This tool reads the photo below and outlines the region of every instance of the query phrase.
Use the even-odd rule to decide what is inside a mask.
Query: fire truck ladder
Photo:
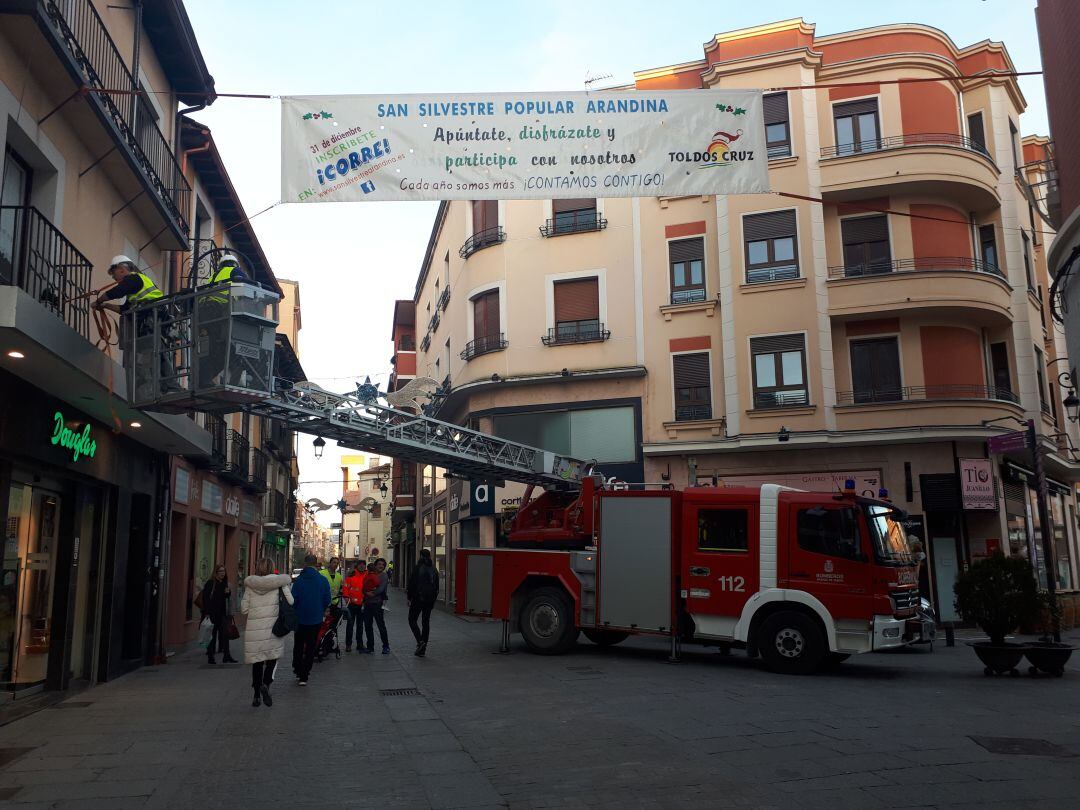
[[[277,381],[281,386],[271,398],[249,404],[243,410],[282,421],[290,430],[336,440],[342,445],[420,464],[432,464],[444,468],[453,475],[478,480],[508,480],[550,487],[577,488],[588,466],[579,460],[503,439],[426,416],[409,413],[372,402],[365,402],[352,395],[339,395],[299,388],[287,388],[289,382]]]
[[[251,283],[222,284],[194,288],[143,303],[123,315],[124,353],[133,359],[128,367],[128,387],[134,406],[148,410],[178,413],[196,411],[223,413],[245,411],[279,420],[292,430],[338,441],[342,445],[421,464],[434,464],[457,476],[489,481],[509,480],[552,488],[578,488],[584,475],[592,473],[582,461],[380,404],[378,390],[371,384],[359,386],[354,394],[336,394],[306,383],[296,384],[273,376],[278,294]]]

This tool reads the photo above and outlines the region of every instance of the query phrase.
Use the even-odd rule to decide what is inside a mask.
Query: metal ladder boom
[[[476,480],[506,480],[551,487],[577,488],[589,465],[582,461],[431,418],[360,400],[357,396],[335,394],[321,390],[290,388],[285,385],[278,387],[273,397],[245,405],[244,411],[282,421],[291,430],[336,440],[346,446],[421,464],[432,464],[447,469],[451,474]]]

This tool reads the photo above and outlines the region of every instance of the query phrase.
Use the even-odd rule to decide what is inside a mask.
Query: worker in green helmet
[[[240,266],[236,254],[225,252],[207,286],[215,289],[199,298],[198,387],[202,388],[229,383],[221,377],[229,355],[229,330],[230,322],[229,289],[221,286],[248,282],[248,276]]]

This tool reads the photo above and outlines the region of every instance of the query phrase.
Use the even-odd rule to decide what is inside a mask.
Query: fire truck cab
[[[917,570],[908,552],[901,511],[888,502],[858,497],[853,490],[835,494],[799,491],[772,484],[756,488],[693,488],[683,491],[607,491],[586,478],[579,496],[549,491],[525,503],[517,515],[507,548],[461,549],[457,552],[456,612],[502,619],[535,653],[554,654],[569,650],[581,633],[597,644],[616,644],[632,634],[664,635],[675,641],[743,648],[777,672],[808,673],[830,660],[907,644],[919,636]]]

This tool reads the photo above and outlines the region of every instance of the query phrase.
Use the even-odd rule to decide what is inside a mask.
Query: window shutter
[[[764,123],[766,126],[771,124],[784,123],[788,122],[788,103],[787,92],[780,92],[778,93],[763,95],[763,103]]]
[[[698,238],[681,240],[669,242],[669,258],[671,263],[691,261],[695,260],[703,261],[704,255],[704,239]]]
[[[696,387],[706,387],[710,385],[709,355],[705,353],[696,353],[692,354],[673,355],[674,388]]]
[[[554,214],[565,212],[588,210],[595,210],[596,206],[596,198],[574,198],[572,199],[552,199],[552,209]]]
[[[834,118],[838,118],[869,113],[876,113],[878,110],[878,103],[876,98],[871,98],[833,105],[833,112]]]
[[[747,216],[743,218],[744,241],[754,241],[791,236],[794,237],[796,233],[796,210],[788,210]]]
[[[887,216],[876,216],[841,219],[843,245],[858,244],[869,242],[888,241],[888,233]]]
[[[478,296],[473,300],[474,308],[474,338],[480,338],[496,336],[500,333],[499,316],[499,295],[497,291],[492,291]]]
[[[484,201],[474,200],[472,204],[473,232],[475,234],[485,229],[484,218]]]
[[[754,338],[750,339],[751,354],[757,354],[804,350],[806,337],[802,334],[791,334]]]
[[[968,116],[969,132],[969,138],[978,145],[985,147],[986,143],[985,136],[983,118],[982,113],[976,113]]]
[[[487,200],[483,202],[484,212],[484,218],[485,228],[489,229],[498,227],[499,223],[498,212],[498,200]]]
[[[599,295],[597,278],[576,280],[554,283],[554,315],[556,323],[576,321],[599,320]]]

